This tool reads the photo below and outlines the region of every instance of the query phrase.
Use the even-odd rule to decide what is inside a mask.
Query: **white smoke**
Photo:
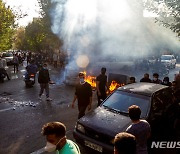
[[[52,21],[52,31],[60,37],[64,42],[64,49],[69,49],[72,55],[88,55],[91,63],[91,58],[98,60],[99,58],[113,56],[120,59],[133,59],[137,58],[144,57],[162,52],[165,50],[175,51],[180,49],[179,42],[175,35],[169,30],[154,23],[152,19],[143,17],[143,3],[139,0],[52,0],[50,1],[56,5],[51,11]]]

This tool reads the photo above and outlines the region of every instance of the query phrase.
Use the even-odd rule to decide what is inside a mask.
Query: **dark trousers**
[[[40,83],[40,89],[41,87],[39,95],[41,98],[42,93],[43,95],[44,89],[46,92],[46,96],[48,99],[49,95],[49,84],[47,83]]]
[[[14,66],[14,73],[17,72],[18,72],[18,64],[15,63]]]
[[[83,106],[78,104],[78,111],[79,109],[78,119],[79,119],[85,115],[85,112],[88,105],[83,105]]]
[[[54,68],[57,68],[57,61],[54,61]]]
[[[100,97],[97,92],[98,104],[97,106],[99,106],[102,102],[103,101],[105,100],[107,96],[106,93],[102,92]]]

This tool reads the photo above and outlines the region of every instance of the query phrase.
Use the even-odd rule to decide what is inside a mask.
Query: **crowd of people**
[[[113,142],[114,144],[114,154],[146,154],[148,153],[147,142],[151,134],[151,129],[149,123],[145,120],[140,119],[141,111],[141,110],[138,106],[134,105],[133,105],[128,108],[129,113],[129,116],[132,122],[132,123],[126,130],[126,132],[121,132],[116,135]],[[42,134],[46,137],[47,143],[44,149],[49,152],[57,151],[56,152],[56,153],[61,154],[80,154],[80,149],[76,143],[71,140],[67,139],[66,134],[66,127],[63,123],[59,122],[50,122],[45,124],[44,124],[42,128]]]
[[[153,75],[153,79],[150,79],[149,74],[147,73],[145,73],[143,78],[139,80],[141,81],[139,82],[145,82],[157,84],[161,84],[167,86],[169,86],[172,90],[173,94],[178,101],[180,102],[180,70],[178,74],[175,74],[174,80],[171,82],[168,76],[164,77],[163,80],[159,79],[159,75],[158,73],[154,73]],[[130,77],[130,79],[129,84],[134,83],[136,83],[136,81],[135,77]]]
[[[148,152],[147,147],[147,141],[151,134],[151,128],[148,122],[145,120],[140,119],[141,113],[141,109],[135,105],[131,105],[128,110],[130,119],[131,119],[132,123],[126,130],[126,132],[122,132],[117,134],[114,138],[114,154],[138,154],[142,153],[145,154]],[[46,137],[47,143],[45,149],[46,151],[51,152],[56,150],[58,154],[80,154],[80,150],[77,144],[66,137],[66,127],[63,123],[59,122],[51,122],[46,124],[42,128],[42,134]],[[79,82],[75,89],[75,93],[74,98],[72,102],[72,108],[74,108],[77,99],[78,109],[79,110],[78,119],[79,119],[85,115],[86,109],[91,110],[92,106],[92,89],[90,84],[85,81],[85,74],[81,71],[78,76],[79,76]],[[41,95],[42,95],[45,89],[46,95],[47,101],[53,100],[49,96],[49,83],[51,82],[49,72],[47,67],[47,63],[43,63],[44,59],[42,55],[38,54],[33,56],[30,52],[27,57],[27,68],[26,66],[27,71],[33,71],[37,72],[38,66],[40,61],[42,66],[39,72],[38,81],[40,85],[39,99],[41,99]],[[153,73],[153,79],[150,79],[148,73],[145,73],[143,78],[139,82],[146,82],[151,83],[160,84],[171,87],[176,100],[180,103],[180,71],[175,77],[174,81],[170,82],[169,77],[166,77],[162,80],[159,79],[159,73]],[[106,99],[107,95],[106,91],[109,91],[107,81],[106,68],[102,68],[100,75],[97,76],[96,81],[97,89],[98,107],[102,101]],[[13,61],[14,68],[14,72],[18,72],[19,59],[17,54],[14,54]],[[136,83],[136,78],[131,76],[128,84]],[[53,55],[54,63],[54,67],[57,68],[57,55]],[[177,120],[177,125],[179,125],[180,121]],[[37,67],[33,67],[36,65]]]
[[[141,111],[141,109],[137,105],[133,105],[128,108],[129,113],[129,116],[132,122],[132,123],[126,130],[126,132],[122,132],[116,135],[114,141],[114,154],[121,154],[119,153],[128,154],[146,154],[148,153],[147,142],[149,138],[151,135],[151,128],[149,123],[145,120],[140,119]],[[85,115],[86,108],[91,109],[92,99],[91,85],[84,81],[86,75],[82,73],[84,72],[80,72],[79,75],[80,82],[76,87],[75,95],[73,100],[72,107],[74,108],[75,101],[78,100],[78,108],[79,112],[78,119]],[[157,84],[161,84],[167,86],[169,86],[172,90],[172,95],[173,93],[175,103],[179,103],[180,101],[180,85],[179,87],[180,79],[180,71],[175,77],[174,81],[170,82],[168,77],[164,77],[163,81],[159,80],[159,76],[158,72],[153,74],[153,79],[151,80],[148,73],[145,73],[143,78],[141,80],[140,78],[140,82],[145,82]],[[96,78],[97,82],[97,89],[98,107],[102,101],[106,99],[107,95],[106,90],[108,90],[107,82],[106,69],[107,68],[102,68],[101,70],[101,74]],[[178,116],[174,124],[174,128],[178,128],[180,125],[180,121]],[[136,82],[136,78],[131,76],[128,84],[131,84]],[[132,146],[129,149],[128,146]],[[87,103],[82,103],[85,102]]]

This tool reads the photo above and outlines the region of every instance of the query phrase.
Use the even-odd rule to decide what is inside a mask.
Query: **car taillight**
[[[34,77],[34,74],[31,74],[30,77]]]

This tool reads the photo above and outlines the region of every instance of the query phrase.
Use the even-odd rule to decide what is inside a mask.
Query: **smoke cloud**
[[[152,18],[143,18],[143,3],[138,0],[51,0],[51,2],[55,4],[51,11],[52,23],[52,31],[61,38],[64,42],[64,49],[69,51],[73,55],[87,55],[90,60],[90,64],[92,59],[97,61],[102,58],[116,57],[120,60],[130,60],[138,58],[145,57],[153,55],[158,55],[162,52],[168,51],[172,51],[176,52],[180,50],[179,40],[178,39],[173,32],[163,27],[156,24]]]

